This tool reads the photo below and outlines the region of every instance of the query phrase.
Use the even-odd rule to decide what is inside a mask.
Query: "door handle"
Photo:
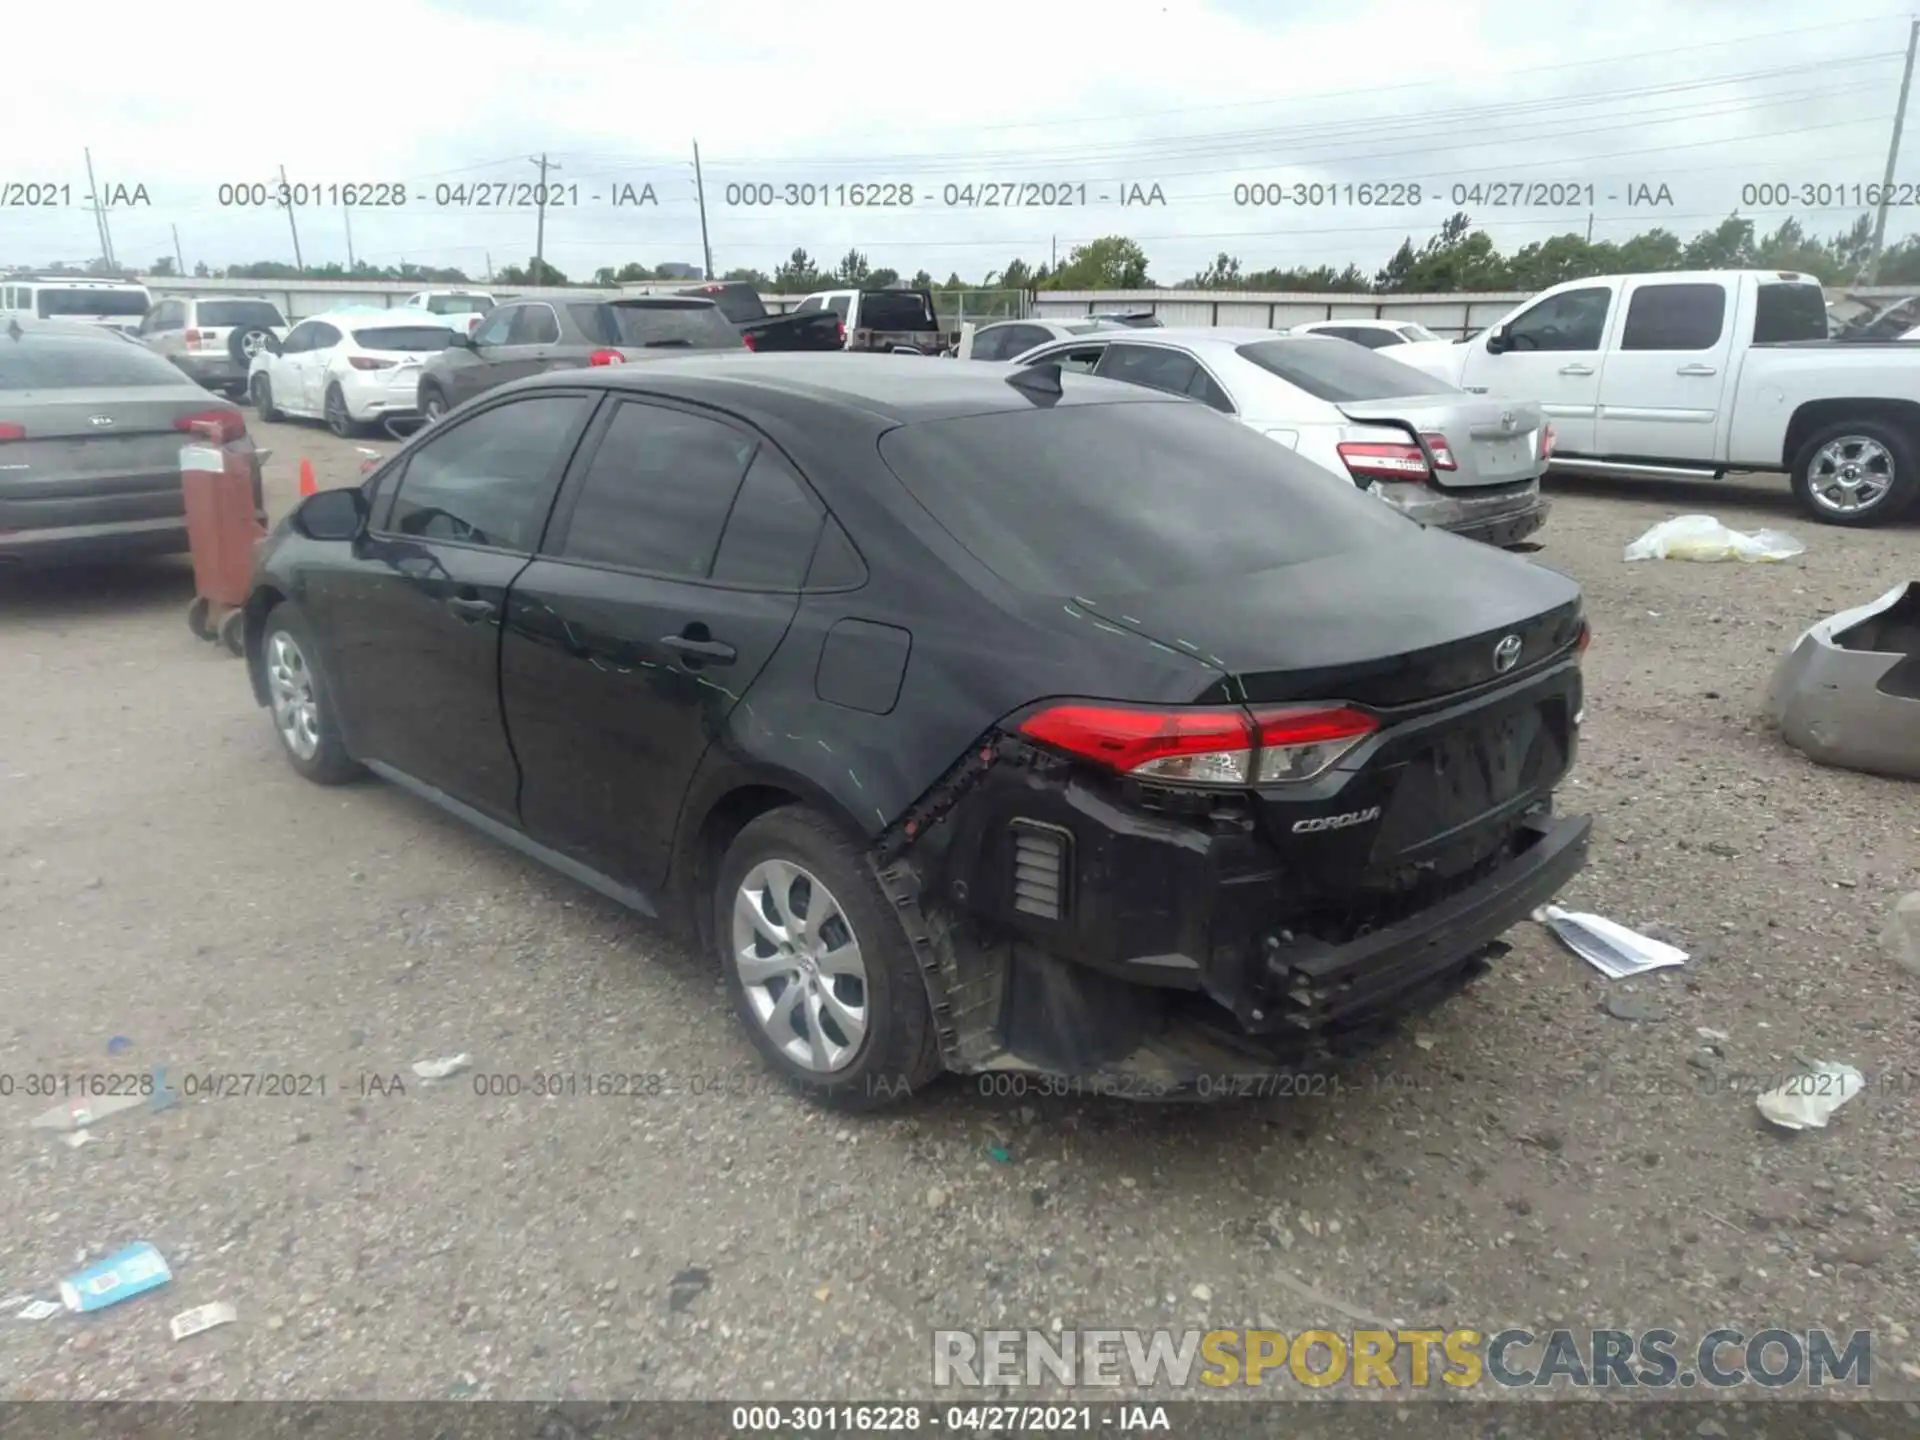
[[[1716,367],[1696,363],[1682,366],[1676,370],[1676,374],[1682,376],[1712,376],[1718,373]]]
[[[1578,363],[1573,363],[1560,368],[1558,373],[1565,376],[1591,376],[1594,372],[1592,367]]]
[[[492,602],[484,599],[455,597],[446,600],[445,604],[447,609],[460,619],[469,623],[493,618],[497,613],[497,606]]]
[[[662,638],[659,643],[664,647],[675,652],[685,660],[720,664],[730,664],[738,657],[735,648],[723,642],[684,635],[671,635]]]

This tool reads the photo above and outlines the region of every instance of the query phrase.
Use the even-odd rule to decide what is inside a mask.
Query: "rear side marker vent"
[[[1048,920],[1063,919],[1068,910],[1068,859],[1071,841],[1070,831],[1027,819],[1011,821],[1014,911]]]

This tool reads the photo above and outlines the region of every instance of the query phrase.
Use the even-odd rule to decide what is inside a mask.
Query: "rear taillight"
[[[1403,442],[1342,442],[1337,447],[1338,453],[1351,474],[1357,479],[1379,479],[1420,482],[1430,479],[1432,473],[1420,445]]]
[[[1049,707],[1023,721],[1019,728],[1025,737],[1136,778],[1179,784],[1238,786],[1302,781],[1318,776],[1378,727],[1376,720],[1362,712],[1339,706],[1293,706],[1259,711],[1160,709],[1094,704],[1064,704]]]
[[[750,334],[743,334],[742,338],[745,348],[751,351],[757,351],[757,341],[756,337]]]
[[[216,443],[228,443],[245,437],[247,433],[244,416],[239,411],[209,410],[176,418],[173,429],[199,435],[201,426],[211,427]]]
[[[469,315],[466,325],[467,332],[471,334],[477,329],[483,316],[477,314]]]
[[[350,356],[349,362],[353,369],[364,371],[376,371],[394,367],[398,363],[392,360],[363,356]]]
[[[847,330],[843,320],[836,319],[837,343],[844,347],[847,342]]]
[[[22,440],[26,438],[26,432],[23,426],[9,422],[0,422],[0,442]]]
[[[1540,458],[1547,459],[1551,457],[1557,440],[1557,434],[1551,424],[1545,424],[1542,431]]]
[[[1436,432],[1423,432],[1422,436],[1433,459],[1433,465],[1437,470],[1453,472],[1458,468],[1448,440],[1444,435]]]
[[[1577,653],[1583,653],[1588,649],[1591,639],[1591,631],[1590,626],[1587,622],[1583,621],[1577,637],[1575,647]]]
[[[202,341],[202,336],[200,331],[196,329],[187,329],[184,334],[185,344],[189,347],[198,347]]]
[[[623,352],[615,349],[601,349],[593,352],[589,358],[589,365],[594,367],[624,364],[628,361]]]

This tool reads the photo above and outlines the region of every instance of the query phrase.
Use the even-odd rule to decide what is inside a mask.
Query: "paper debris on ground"
[[[96,1138],[90,1130],[81,1129],[64,1134],[61,1140],[70,1148],[78,1148],[95,1140]]]
[[[237,1321],[237,1309],[227,1302],[214,1302],[193,1308],[173,1317],[170,1322],[170,1331],[174,1341],[179,1342],[210,1329]]]
[[[19,1294],[0,1299],[0,1313],[10,1313],[18,1310],[32,1301],[33,1297],[29,1294]]]
[[[416,1062],[411,1067],[416,1076],[428,1080],[440,1080],[452,1077],[470,1066],[472,1057],[463,1053],[452,1057]]]
[[[1762,1116],[1777,1126],[1791,1130],[1826,1128],[1830,1116],[1862,1088],[1864,1080],[1860,1071],[1847,1064],[1821,1061],[1811,1063],[1805,1072],[1756,1097],[1756,1105]]]
[[[34,1300],[18,1311],[15,1318],[25,1321],[39,1321],[47,1319],[60,1312],[62,1308],[60,1304],[48,1301]]]
[[[1736,560],[1746,562],[1779,561],[1803,554],[1805,546],[1788,533],[1767,529],[1750,534],[1734,531],[1710,515],[1683,515],[1659,523],[1625,548],[1624,559],[1629,562],[1650,559],[1669,559],[1708,562]]]
[[[53,1106],[30,1121],[31,1128],[59,1131],[78,1130],[120,1112],[145,1104],[145,1097],[137,1095],[113,1095],[69,1100]]]
[[[1595,915],[1579,912],[1569,912],[1550,904],[1534,911],[1531,918],[1546,926],[1572,950],[1611,979],[1621,979],[1658,969],[1684,964],[1689,959],[1687,952]]]

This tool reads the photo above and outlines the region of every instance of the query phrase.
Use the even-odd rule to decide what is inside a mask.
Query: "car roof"
[[[1408,320],[1395,320],[1376,317],[1353,317],[1304,322],[1295,329],[1322,328],[1337,326],[1367,326],[1394,329],[1407,325],[1414,325],[1420,322]]]
[[[1283,341],[1290,344],[1348,344],[1344,341],[1329,341],[1313,335],[1289,335],[1284,332],[1256,327],[1161,327],[1137,329],[1117,326],[1112,331],[1100,333],[1098,339],[1137,344],[1168,343],[1184,348],[1235,349],[1242,345],[1262,341]],[[1085,341],[1093,336],[1074,337]]]
[[[430,315],[424,318],[418,312],[405,307],[342,307],[303,317],[296,323],[321,322],[331,323],[350,322],[361,328],[369,328],[369,322],[390,321],[392,325],[412,328],[440,323],[444,317]]]
[[[959,366],[928,357],[870,354],[783,352],[767,354],[727,350],[674,355],[622,367],[543,373],[500,388],[522,390],[578,386],[587,375],[599,386],[752,409],[754,394],[804,400],[838,408],[845,414],[898,424],[995,412],[1018,412],[1034,408],[1032,394],[1007,381],[1028,371],[1005,361]],[[1066,373],[1057,404],[1165,402],[1184,403],[1183,399],[1116,382]]]
[[[279,309],[275,302],[264,296],[251,296],[232,294],[194,294],[188,295],[165,294],[156,297],[156,301],[169,301],[178,300],[190,303],[198,303],[211,301],[226,302],[245,301],[274,305],[275,310]]]
[[[103,339],[126,338],[121,332],[98,325],[86,322],[21,314],[6,316],[0,327],[0,337],[8,337],[13,327],[18,326],[22,336],[37,333],[69,338]]]

